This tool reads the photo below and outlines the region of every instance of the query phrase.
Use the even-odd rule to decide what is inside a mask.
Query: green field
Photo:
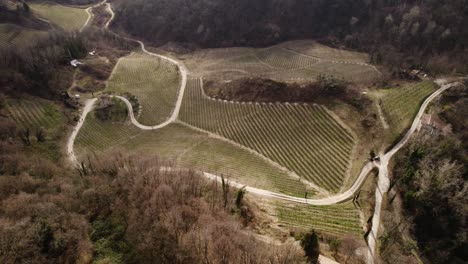
[[[75,30],[80,30],[86,22],[88,18],[88,15],[85,9],[79,8],[75,8],[52,3],[29,3],[30,6],[33,12],[43,19],[47,20],[56,25],[66,30],[72,31]]]
[[[126,57],[120,59],[108,83],[107,91],[119,93],[123,93],[128,92],[137,97],[142,108],[141,115],[137,118],[140,123],[147,125],[156,125],[166,121],[173,111],[177,98],[179,87],[179,78],[177,66],[171,63],[143,53],[134,53]]]
[[[15,100],[11,99],[7,101],[7,105],[6,109],[10,116],[17,124],[20,129],[28,129],[34,130],[42,127],[48,131],[50,135],[54,135],[60,132],[64,119],[63,115],[57,105],[48,101],[36,98],[36,99],[27,100],[29,99]]]
[[[281,224],[291,228],[298,228],[304,231],[309,231],[312,229],[325,233],[337,235],[351,234],[358,235],[362,235],[363,231],[362,230],[360,221],[359,210],[350,202],[328,206],[317,206],[301,204],[290,204],[283,202],[276,202],[276,216]]]
[[[355,139],[352,133],[341,125],[339,121],[322,106],[301,104],[284,104],[228,103],[208,99],[203,97],[198,78],[189,81],[179,117],[181,120],[204,130],[212,132],[252,149],[302,177],[330,191],[336,191],[342,186],[344,178],[350,166],[351,153],[354,147]]]
[[[12,24],[0,24],[0,48],[10,46],[18,47],[16,46],[21,45],[27,45],[32,43],[42,36],[44,36],[48,33],[41,31],[29,29],[19,26]]]
[[[386,120],[390,127],[392,140],[409,128],[420,106],[424,99],[437,89],[437,85],[431,81],[424,81],[422,82],[408,84],[398,88],[393,88],[388,90],[384,90],[380,100],[381,107]]]
[[[60,156],[60,150],[57,145],[59,140],[64,134],[64,128],[65,118],[58,105],[46,100],[36,98],[32,99],[25,99],[17,100],[9,99],[7,100],[6,109],[9,118],[17,124],[17,132],[22,135],[28,130],[30,133],[30,138],[33,143],[29,148],[33,151],[41,153],[45,157],[49,158],[53,160],[58,160]],[[42,142],[36,142],[34,138],[39,130],[44,131],[45,140]]]
[[[164,159],[169,160],[179,166],[225,176],[247,185],[296,196],[302,197],[307,188],[299,181],[291,177],[264,160],[247,151],[218,139],[210,138],[204,133],[197,132],[181,124],[175,123],[156,131],[144,131],[137,128],[128,122],[119,123],[103,122],[93,117],[92,112],[88,117],[77,138],[75,145],[78,154],[81,159],[86,159],[89,155],[115,152],[130,153],[142,153],[146,155],[157,155]]]

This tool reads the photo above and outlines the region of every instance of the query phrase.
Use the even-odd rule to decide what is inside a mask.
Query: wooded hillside
[[[264,46],[291,39],[315,38],[339,46],[343,46],[371,52],[374,63],[384,63],[397,68],[404,64],[409,67],[426,66],[435,72],[450,71],[467,71],[468,54],[467,50],[468,36],[468,0],[440,1],[433,0],[425,1],[406,0],[402,1],[376,0],[287,0],[259,0],[255,1],[201,0],[188,1],[182,0],[140,0],[130,1],[120,0],[115,3],[117,14],[115,24],[138,37],[160,44],[170,41],[194,43],[206,47],[233,46],[243,45],[248,46]]]

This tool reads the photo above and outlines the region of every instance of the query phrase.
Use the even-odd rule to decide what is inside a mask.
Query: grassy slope
[[[325,74],[332,74],[337,77],[352,81],[361,82],[367,82],[372,81],[379,77],[377,72],[371,67],[366,65],[359,65],[368,61],[367,54],[335,49],[309,41],[293,41],[264,49],[242,48],[210,49],[202,50],[186,55],[181,56],[189,68],[195,76],[217,77],[224,72],[231,71],[235,71],[244,74],[258,74],[262,76],[280,81],[313,81],[318,75]],[[338,61],[338,63],[331,61]]]
[[[385,118],[390,127],[390,132],[389,139],[391,143],[400,136],[411,124],[414,117],[419,109],[420,105],[424,99],[437,89],[437,85],[431,81],[425,81],[417,83],[411,83],[398,88],[380,91],[382,93],[379,100]]]
[[[88,15],[84,9],[65,6],[57,4],[47,3],[29,3],[30,6],[33,12],[42,18],[48,20],[54,24],[66,30],[79,30],[85,23],[88,17]]]
[[[12,24],[0,24],[0,48],[5,47],[9,45],[14,46],[31,43],[36,39],[47,34],[46,32],[35,30],[25,28]]]
[[[29,129],[32,137],[34,136],[37,130],[41,128],[45,130],[46,142],[33,142],[33,150],[41,153],[52,159],[57,159],[59,156],[57,142],[63,135],[65,118],[58,105],[50,101],[37,98],[31,99],[25,98],[21,100],[15,100],[11,99],[7,100],[6,110],[9,116],[17,125],[21,133],[27,129]]]
[[[60,126],[63,122],[63,116],[58,106],[54,103],[46,100],[35,98],[36,99],[8,100],[7,103],[7,110],[12,119],[17,123],[19,127],[23,129],[28,128],[33,129],[41,127],[45,128],[51,135],[55,135],[59,133],[61,128]]]
[[[171,114],[176,103],[179,86],[179,79],[177,67],[170,63],[149,55],[136,53],[120,59],[108,84],[107,91],[120,93],[129,92],[137,97],[142,107],[142,111],[138,121],[146,125],[155,125],[164,122]]]
[[[341,235],[350,233],[356,235],[361,235],[363,231],[361,227],[359,212],[351,202],[328,206],[316,206],[300,204],[290,204],[282,201],[278,201],[275,206],[276,208],[275,215],[278,219],[280,224],[284,225],[290,228],[298,228],[302,230],[307,231],[314,229],[320,232],[328,233],[337,235]]]
[[[181,120],[190,124],[225,137],[260,153],[305,178],[328,190],[335,191],[341,187],[343,180],[348,169],[351,152],[354,146],[354,136],[322,107],[317,105],[260,104],[237,104],[214,101],[202,97],[199,80],[190,80],[186,92],[186,96],[179,116]]]
[[[206,134],[197,132],[180,124],[173,124],[158,131],[142,131],[128,123],[118,123],[102,122],[96,119],[90,114],[77,138],[76,147],[81,158],[85,158],[90,153],[114,152],[119,151],[133,153],[155,154],[164,159],[171,160],[180,166],[193,168],[216,174],[222,174],[234,178],[240,182],[256,187],[299,196],[304,196],[305,186],[296,180],[291,178],[268,163],[245,150],[240,149],[230,144],[217,139],[210,138]]]
[[[344,61],[358,63],[367,63],[369,60],[369,56],[365,53],[357,52],[346,50],[336,49],[316,42],[312,40],[301,40],[297,41],[291,41],[281,44],[281,46],[289,50],[315,57],[329,60]]]

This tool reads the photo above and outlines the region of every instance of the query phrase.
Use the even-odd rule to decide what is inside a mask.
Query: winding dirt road
[[[248,192],[265,197],[280,199],[286,201],[314,205],[333,205],[351,199],[361,186],[373,168],[378,168],[379,171],[378,182],[376,189],[376,203],[374,212],[372,229],[368,238],[368,263],[374,264],[375,248],[380,222],[380,218],[383,196],[388,190],[389,186],[388,168],[388,164],[393,155],[403,147],[408,141],[419,125],[421,118],[429,104],[442,93],[446,90],[456,85],[456,83],[446,84],[445,80],[438,80],[436,81],[441,87],[426,99],[420,108],[418,113],[415,118],[412,125],[400,142],[385,154],[380,155],[381,159],[379,163],[369,162],[364,166],[354,184],[345,192],[319,199],[307,199],[290,196],[244,185],[235,181],[230,181],[231,185],[238,188],[244,187]],[[146,50],[144,43],[138,40],[130,39],[139,43],[143,52],[149,55],[157,57],[168,61],[178,66],[182,78],[177,101],[171,117],[163,123],[153,126],[146,126],[139,123],[134,116],[132,107],[130,103],[126,98],[119,96],[114,96],[121,100],[127,105],[129,114],[132,124],[143,130],[154,130],[162,128],[177,120],[185,91],[187,80],[188,70],[183,63],[159,54],[153,53]],[[67,141],[67,153],[72,164],[78,164],[78,160],[74,152],[74,142],[89,113],[93,108],[98,98],[87,100],[84,107],[79,121]],[[205,177],[212,180],[221,181],[221,177],[210,173],[202,172]],[[106,3],[112,15],[110,20],[105,24],[106,29],[115,15],[109,3],[104,1],[96,6]]]
[[[103,1],[99,3],[89,7],[85,9],[85,10],[88,15],[88,17],[86,21],[80,29],[79,32],[81,32],[86,28],[93,17],[94,16],[91,11],[92,9],[100,6],[106,3],[107,1],[108,0],[103,0]]]
[[[388,173],[388,166],[389,162],[395,153],[397,153],[408,141],[417,129],[420,123],[420,121],[428,106],[431,102],[446,90],[457,85],[459,83],[453,83],[447,84],[444,79],[439,79],[434,81],[441,86],[441,87],[426,99],[421,106],[410,128],[402,139],[389,151],[385,155],[380,154],[381,161],[377,165],[379,171],[378,178],[378,182],[375,193],[375,197],[376,201],[372,223],[372,229],[368,237],[368,263],[373,264],[375,259],[375,252],[376,242],[380,225],[381,213],[383,196],[387,193],[390,185],[390,181]]]

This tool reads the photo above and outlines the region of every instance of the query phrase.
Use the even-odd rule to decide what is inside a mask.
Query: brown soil
[[[278,82],[273,80],[254,77],[243,77],[229,82],[219,81],[214,81],[212,80],[205,82],[204,87],[205,92],[208,96],[225,100],[267,102],[310,102],[314,100],[320,92],[321,90],[318,84],[314,83],[303,84]]]
[[[107,6],[103,4],[104,5],[101,5],[92,9],[92,12],[94,16],[92,20],[92,25],[97,27],[102,28],[104,27],[106,23],[111,17],[110,13],[107,10]]]

